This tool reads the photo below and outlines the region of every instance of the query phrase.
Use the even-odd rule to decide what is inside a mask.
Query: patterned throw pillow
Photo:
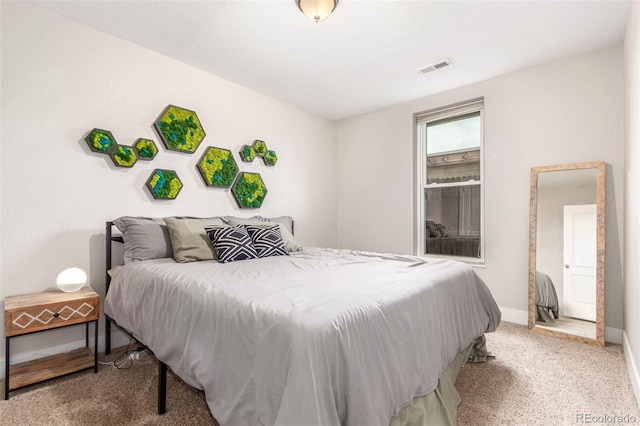
[[[250,237],[246,229],[242,226],[232,227],[226,226],[224,227],[216,226],[214,227],[205,227],[205,231],[211,240],[220,263],[225,263],[240,260],[254,259],[258,257]]]
[[[428,234],[428,237],[432,237],[430,238],[437,237],[438,235],[438,231],[436,227],[436,224],[432,221],[426,221],[426,230]]]
[[[285,247],[281,234],[279,225],[246,225],[245,226],[256,250],[258,257],[262,258],[271,256],[288,255],[288,252]]]
[[[442,237],[446,237],[448,236],[448,232],[446,228],[443,224],[438,223],[438,224],[435,225],[438,233],[440,234],[438,235]]]

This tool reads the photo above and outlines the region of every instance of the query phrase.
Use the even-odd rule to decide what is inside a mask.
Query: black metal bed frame
[[[105,297],[108,292],[111,280],[111,277],[108,272],[112,267],[112,244],[115,242],[120,243],[124,243],[122,236],[113,234],[112,229],[115,224],[109,220],[106,224],[106,266]],[[157,411],[160,416],[166,412],[166,395],[167,373],[168,371],[167,364],[159,360],[158,395],[158,402]],[[139,340],[129,331],[117,324],[117,322],[105,314],[105,354],[111,354],[111,325],[112,323],[151,352],[152,352],[145,344]]]

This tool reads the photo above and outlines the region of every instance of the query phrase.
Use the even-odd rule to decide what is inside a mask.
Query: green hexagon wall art
[[[146,183],[147,188],[149,189],[154,199],[159,199],[168,200],[175,199],[182,188],[183,185],[176,172],[173,170],[155,169],[150,176]]]
[[[158,154],[158,149],[154,141],[149,139],[142,138],[138,138],[135,142],[133,146],[139,159],[149,161],[153,159]]]
[[[240,208],[260,208],[267,194],[267,189],[259,173],[241,172],[233,185],[232,192]]]
[[[263,157],[263,160],[266,166],[274,166],[276,163],[278,159],[275,151],[271,150],[267,150]]]
[[[133,167],[136,162],[138,158],[135,151],[132,147],[121,145],[117,145],[115,149],[109,154],[115,166],[129,168]]]
[[[154,126],[160,138],[167,149],[172,150],[190,153],[194,153],[205,136],[204,130],[195,112],[179,107],[172,105],[168,105],[154,124]]]
[[[239,153],[242,161],[247,162],[251,162],[255,159],[256,155],[256,153],[253,147],[254,146],[247,145],[243,145]]]
[[[255,140],[251,146],[247,145],[243,145],[240,154],[243,161],[250,162],[257,156],[262,158],[265,165],[270,166],[274,166],[278,160],[276,152],[268,149],[266,143],[262,140]]]
[[[257,156],[262,156],[266,153],[267,149],[266,143],[264,141],[260,140],[254,140],[253,145],[254,150]]]
[[[94,128],[85,138],[85,140],[93,152],[97,152],[102,153],[109,154],[113,151],[117,144],[117,143],[110,131]]]
[[[239,170],[238,166],[230,150],[213,147],[208,147],[197,164],[197,168],[204,181],[207,186],[220,187],[227,187],[231,186]]]

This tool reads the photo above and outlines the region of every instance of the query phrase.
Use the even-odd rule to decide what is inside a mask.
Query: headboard
[[[112,268],[112,244],[115,242],[124,243],[124,238],[120,235],[113,235],[113,229],[114,223],[111,221],[106,221],[106,263],[105,274],[106,278],[105,285],[105,294],[107,293],[110,285],[111,277],[108,271]]]

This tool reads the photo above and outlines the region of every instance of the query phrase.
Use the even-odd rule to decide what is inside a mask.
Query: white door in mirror
[[[597,258],[597,219],[596,203],[587,205],[564,205],[564,238],[563,309],[562,315],[594,322],[596,321],[596,280]]]

